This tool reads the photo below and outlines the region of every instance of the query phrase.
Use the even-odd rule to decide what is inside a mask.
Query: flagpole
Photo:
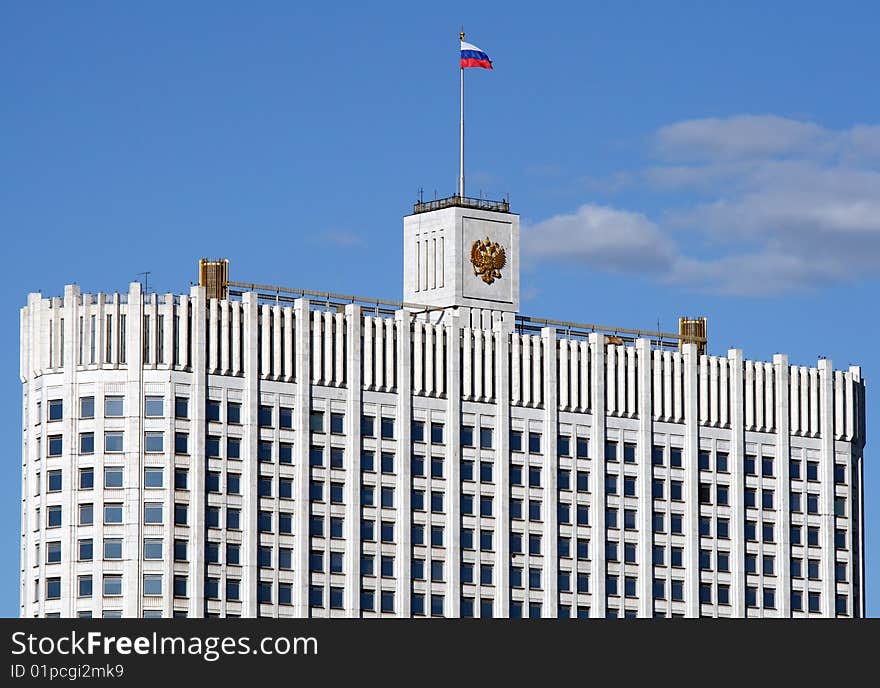
[[[463,68],[460,64],[460,158],[459,181],[459,195],[464,198],[464,108],[464,87]],[[460,40],[463,41],[465,36],[464,32],[460,31]]]

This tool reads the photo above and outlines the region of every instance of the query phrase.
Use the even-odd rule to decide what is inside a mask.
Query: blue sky
[[[422,186],[427,196],[452,194],[458,175],[458,28],[493,58],[496,70],[467,72],[467,174],[469,195],[509,196],[524,225],[523,313],[537,316],[672,331],[680,314],[708,314],[711,354],[736,346],[760,361],[785,351],[796,364],[813,364],[821,354],[840,367],[859,363],[868,382],[869,434],[880,399],[877,395],[880,280],[880,97],[876,88],[878,4],[867,2],[776,2],[458,3],[222,3],[3,3],[0,12],[0,223],[7,263],[0,272],[5,336],[0,344],[0,431],[7,440],[7,460],[0,484],[0,551],[0,616],[18,614],[20,399],[18,372],[18,310],[31,290],[56,295],[71,281],[90,291],[121,291],[145,269],[157,291],[186,291],[200,256],[227,256],[235,279],[390,298],[401,297],[402,221]],[[868,613],[880,614],[880,507],[875,498],[880,480],[871,442],[865,451]]]

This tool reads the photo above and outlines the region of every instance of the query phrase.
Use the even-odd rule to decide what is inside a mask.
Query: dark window
[[[293,409],[288,407],[279,407],[279,427],[283,429],[293,429]]]
[[[541,452],[541,434],[534,432],[529,432],[528,441],[529,439],[529,453],[537,454]]]
[[[219,422],[221,414],[220,413],[220,402],[215,400],[206,400],[206,420],[211,421]]]
[[[182,432],[175,432],[174,449],[176,454],[184,455],[188,454],[188,433]],[[219,446],[218,448],[218,454],[219,452]]]
[[[511,431],[510,436],[510,451],[522,451],[522,441],[523,437],[522,432],[516,431]]]
[[[467,447],[474,447],[474,430],[473,426],[462,425],[460,433],[460,442],[462,446]]]
[[[610,441],[606,441],[605,446],[605,457],[606,461],[618,461],[617,446],[617,442]]]
[[[700,451],[698,454],[698,466],[700,470],[708,471],[711,470],[711,454],[707,451]]]
[[[568,456],[570,453],[570,447],[571,439],[569,436],[561,435],[557,437],[557,454],[561,456]]]
[[[384,439],[393,439],[395,435],[395,422],[393,418],[384,418],[384,416],[381,420],[381,437]]]

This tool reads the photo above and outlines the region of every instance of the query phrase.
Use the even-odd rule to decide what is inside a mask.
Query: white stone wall
[[[452,306],[512,312],[518,311],[520,296],[519,273],[519,216],[515,214],[456,207],[404,217],[404,302],[445,307]],[[501,270],[501,277],[488,284],[475,274],[470,259],[471,247],[475,241],[488,239],[503,246],[506,256],[506,265]]]
[[[846,615],[863,616],[862,454],[864,443],[864,384],[858,367],[835,371],[827,359],[810,368],[790,365],[785,355],[768,362],[744,361],[739,349],[720,357],[652,348],[648,339],[624,346],[609,344],[601,333],[584,340],[566,339],[550,327],[527,335],[514,331],[512,313],[469,307],[448,311],[441,322],[402,310],[389,319],[350,305],[338,313],[301,299],[264,305],[250,292],[240,300],[206,302],[203,288],[193,287],[189,295],[143,295],[135,283],[127,294],[85,295],[67,286],[63,300],[31,295],[21,315],[21,376],[23,384],[22,561],[21,615],[28,616],[118,613],[129,617],[149,613],[201,615],[360,616],[362,589],[394,593],[394,615],[411,615],[411,593],[444,597],[444,614],[458,616],[462,599],[491,599],[494,616],[509,615],[512,601],[554,618],[565,607],[602,617],[610,610],[638,615],[803,616],[790,605],[792,591],[820,593],[820,616],[834,616],[836,595],[847,597]],[[762,456],[798,458],[803,479],[809,461],[819,464],[816,481],[791,478],[788,460],[775,460],[773,476],[760,476]],[[206,420],[206,399],[242,404],[240,425]],[[241,494],[205,492],[205,471],[240,475]],[[393,576],[360,578],[361,554],[393,557]],[[361,542],[361,518],[394,524],[394,542]],[[444,424],[445,444],[412,443],[411,421]],[[310,433],[311,411],[344,415],[344,433]],[[361,436],[361,415],[395,419],[393,438]],[[395,454],[395,472],[361,472],[362,451]],[[444,527],[444,547],[413,544],[412,523]],[[241,530],[206,527],[206,512],[241,510]],[[493,464],[492,482],[461,480],[461,460]],[[412,510],[413,489],[443,495],[443,513]],[[541,433],[540,452],[510,451],[510,431]],[[493,550],[461,548],[462,529],[493,532]],[[492,586],[462,582],[462,564],[493,566]],[[605,441],[635,446],[635,462],[604,460]],[[513,500],[540,502],[540,518],[532,521],[510,517]],[[788,523],[820,529],[816,546],[792,543]],[[101,562],[101,544],[106,537],[124,538],[123,560]],[[817,514],[791,512],[790,493],[818,495]],[[745,522],[774,524],[774,541],[746,541]],[[587,474],[588,492],[559,488],[559,470]],[[746,490],[774,490],[773,510],[747,507]],[[103,453],[102,433],[118,429],[126,434],[123,454]],[[700,452],[729,455],[729,471],[700,470]],[[110,573],[123,575],[123,597],[102,597],[101,579]],[[145,572],[163,574],[163,595],[145,597],[141,586]],[[635,510],[635,529],[613,528],[607,510]],[[142,540],[148,536],[164,540],[162,561],[144,560]],[[124,418],[104,418],[103,398],[124,395]],[[102,524],[104,503],[124,504],[124,524]],[[145,466],[165,467],[163,488],[143,486]],[[103,488],[104,469],[124,467],[124,488]],[[144,502],[163,503],[163,524],[144,524]],[[144,452],[144,432],[164,432],[164,452]],[[162,418],[144,417],[144,396],[166,400]],[[321,516],[326,534],[305,547],[312,515]],[[82,396],[95,396],[95,419],[80,419],[77,407]],[[77,541],[92,537],[94,561],[76,561]],[[94,503],[94,525],[79,525],[75,516],[81,503]],[[95,432],[95,454],[81,455],[77,443],[83,432]],[[78,469],[94,467],[94,489],[77,489]],[[206,563],[204,540],[220,543],[220,564]],[[205,578],[220,580],[220,600],[204,600]],[[92,597],[77,598],[77,578],[93,575]],[[62,492],[47,493],[47,473],[62,469]],[[188,561],[173,561],[174,539],[188,540]],[[477,447],[460,446],[460,427],[475,427]],[[309,585],[323,590],[324,609],[309,609]],[[61,505],[62,527],[47,528],[47,508]],[[173,576],[187,576],[188,597],[173,597]],[[572,557],[555,556],[556,535],[571,540]],[[46,563],[47,543],[61,541],[61,563]],[[411,454],[425,455],[426,477],[411,474]],[[174,490],[174,468],[188,469],[188,490]],[[258,581],[272,584],[272,603],[257,603]],[[46,579],[61,578],[60,598],[46,600]],[[224,593],[227,580],[240,580],[240,601],[227,600]],[[174,418],[176,396],[189,398],[189,418]],[[174,503],[188,505],[188,525],[174,525]],[[274,427],[259,427],[259,406],[272,407]],[[279,548],[293,549],[292,570],[278,567]],[[47,420],[50,399],[64,403],[61,421]],[[479,449],[479,428],[493,429],[493,448]],[[227,439],[240,439],[241,460],[226,458]],[[257,533],[259,512],[271,513],[273,532]],[[523,569],[526,587],[510,589],[511,567]],[[173,451],[176,432],[189,434],[188,454]],[[324,502],[309,503],[312,480],[323,483]],[[220,437],[221,457],[206,456],[207,437]],[[474,495],[476,516],[461,514],[462,495]],[[309,573],[311,553],[323,552],[324,572]],[[258,496],[259,476],[273,479],[272,497]],[[259,546],[272,547],[272,567],[259,567]],[[343,571],[328,572],[330,552],[343,553]],[[343,518],[344,538],[327,537],[333,518]],[[278,427],[280,408],[293,408],[292,428]],[[605,541],[619,542],[620,562],[606,559]],[[62,436],[62,455],[48,457],[49,437]],[[273,461],[256,461],[261,441],[272,444]],[[426,580],[412,580],[413,560],[425,560]],[[328,609],[331,589],[343,589],[342,609]],[[511,552],[510,534],[523,533],[525,553]],[[311,447],[323,447],[323,467],[310,468]],[[381,487],[395,488],[393,507],[381,507]],[[525,485],[511,485],[510,465],[522,466]],[[363,485],[375,485],[374,506],[361,503]],[[293,480],[292,499],[278,497],[280,480]],[[742,468],[747,457],[757,456],[758,475],[746,475]],[[718,518],[730,520],[730,538],[716,537]],[[571,455],[557,454],[558,437],[571,437]],[[431,477],[430,456],[443,460],[443,477]],[[541,536],[541,554],[528,552],[528,534]],[[229,544],[240,546],[240,564],[226,563]],[[493,498],[492,516],[480,516],[480,497]],[[791,577],[791,559],[803,559],[804,578]],[[331,484],[343,485],[342,503],[327,499]],[[278,604],[280,585],[292,588],[292,604]],[[291,463],[278,461],[281,444],[293,444]],[[576,524],[577,505],[589,507],[589,524]],[[589,558],[576,558],[577,540],[589,540]],[[430,581],[433,561],[443,562],[443,581]],[[529,569],[541,571],[541,587],[528,589]],[[653,565],[652,550],[666,547],[666,565]],[[775,590],[774,609],[761,605],[762,590]],[[605,594],[610,577],[620,577],[620,595]],[[528,486],[529,467],[541,470],[541,486]],[[588,592],[576,592],[577,573],[589,575]],[[712,603],[700,604],[700,585],[711,585]],[[652,466],[652,447],[663,448],[664,466]],[[570,504],[571,523],[559,522],[559,504]],[[279,518],[290,514],[293,532],[279,533]],[[618,475],[618,495],[605,492],[608,476]],[[635,563],[624,562],[625,543],[636,545]],[[710,552],[712,569],[700,571],[701,549]],[[560,589],[558,573],[571,572],[571,590]],[[653,480],[663,480],[664,499],[652,498]],[[729,552],[729,571],[718,571],[718,553]],[[673,546],[682,550],[682,566],[669,566]],[[626,577],[636,578],[636,595],[623,595]],[[343,452],[342,468],[330,466],[332,448]],[[729,586],[730,604],[717,604],[720,586]],[[846,548],[835,550],[836,529],[845,530]],[[588,456],[576,456],[577,439],[589,441]],[[663,581],[666,600],[654,600],[654,583]],[[763,556],[774,556],[774,573],[762,572]],[[747,589],[757,588],[758,606],[747,607]],[[805,573],[811,559],[818,561],[818,576],[811,580]],[[710,536],[700,536],[701,518],[711,518]],[[728,505],[717,504],[718,487],[729,490]],[[846,580],[835,582],[836,564],[846,564]],[[669,532],[673,516],[682,518],[682,533]],[[703,484],[712,494],[711,504],[699,504]],[[635,493],[623,495],[625,479],[635,478]],[[757,573],[746,572],[747,556],[757,557]],[[673,483],[681,483],[682,499],[669,499]],[[845,498],[843,515],[835,517],[835,498]],[[654,531],[654,514],[662,514],[666,528]],[[672,600],[670,590],[681,582],[682,600]],[[674,449],[681,451],[681,467],[670,466]],[[844,466],[844,482],[834,482],[837,464]]]

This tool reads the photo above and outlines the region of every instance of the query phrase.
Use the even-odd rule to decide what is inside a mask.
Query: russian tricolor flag
[[[492,69],[492,63],[487,54],[476,46],[461,40],[461,68],[477,68]]]

